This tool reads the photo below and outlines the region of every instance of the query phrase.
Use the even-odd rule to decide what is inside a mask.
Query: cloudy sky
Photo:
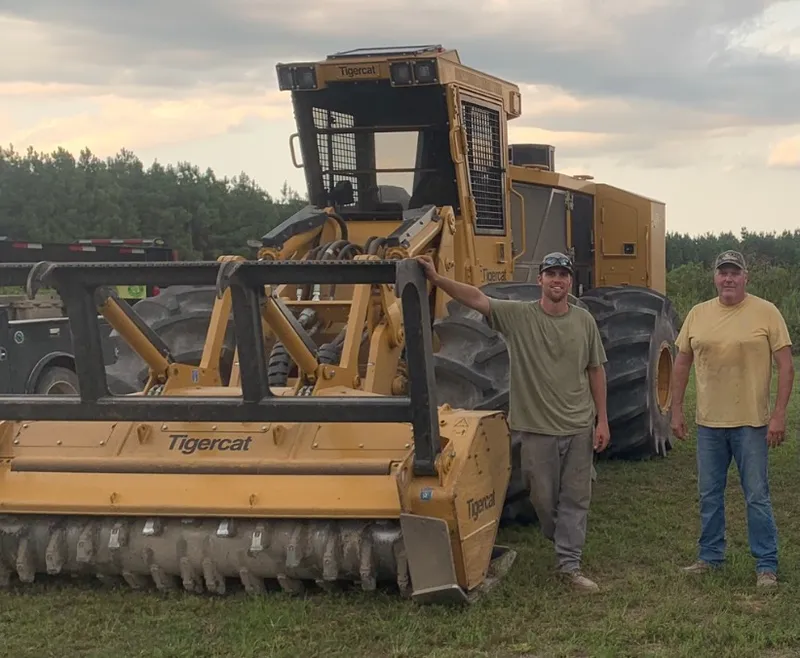
[[[126,147],[147,163],[187,160],[226,176],[245,171],[273,194],[286,182],[302,190],[302,171],[292,166],[287,143],[294,126],[288,97],[276,90],[275,63],[280,60],[320,58],[334,51],[362,46],[435,43],[458,49],[463,62],[518,83],[523,90],[523,117],[511,123],[511,141],[555,144],[557,167],[568,173],[583,173],[667,202],[668,230],[693,233],[747,228],[771,230],[800,227],[796,190],[800,184],[800,0],[480,0],[432,0],[418,4],[410,0],[134,0],[0,0],[0,131],[3,143],[49,151],[60,145],[77,153],[83,146],[104,157]]]

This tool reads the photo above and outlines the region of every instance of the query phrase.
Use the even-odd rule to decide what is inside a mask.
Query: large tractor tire
[[[501,410],[507,414],[509,409],[509,358],[507,346],[501,334],[491,328],[483,315],[452,299],[448,304],[448,315],[434,323],[434,330],[439,342],[439,350],[434,354],[437,400],[439,404],[448,403],[451,407],[479,410]],[[512,471],[502,516],[503,523],[534,523],[537,517],[529,498],[529,487],[521,472],[520,443],[512,439]],[[537,301],[541,296],[541,288],[538,284],[520,283],[500,283],[483,286],[482,292],[493,298],[523,301]],[[569,300],[580,307],[584,305],[571,295]]]
[[[176,362],[199,366],[217,290],[213,287],[171,286],[162,290],[159,295],[144,299],[134,304],[133,308],[149,327],[164,340]],[[148,369],[146,364],[116,332],[112,331],[109,337],[116,350],[116,361],[105,368],[111,393],[120,395],[141,391],[147,381]],[[220,361],[220,373],[224,383],[229,378],[233,361],[235,339],[232,316],[230,317]]]
[[[163,290],[158,296],[141,300],[132,306],[147,325],[156,332],[171,350],[172,356],[176,362],[193,365],[200,364],[217,290],[213,287],[173,286]],[[146,383],[148,375],[148,366],[116,332],[112,331],[109,336],[116,353],[116,361],[106,368],[110,392],[118,395],[141,391]],[[285,386],[288,378],[296,367],[285,347],[278,341],[266,346],[268,358],[268,374],[270,386]],[[229,319],[220,362],[220,373],[224,385],[229,381],[235,350],[235,332],[232,314]],[[343,340],[337,339],[321,346],[317,354],[321,362],[332,363],[340,356]],[[309,325],[315,320],[301,316],[298,321],[313,335],[316,330]]]
[[[601,454],[601,458],[647,459],[658,456],[665,456],[672,447],[670,401],[669,394],[675,351],[675,341],[680,328],[680,319],[669,299],[652,289],[635,286],[599,287],[588,291],[580,298],[594,316],[600,331],[608,359],[606,367],[608,399],[608,409],[611,440],[609,447]]]

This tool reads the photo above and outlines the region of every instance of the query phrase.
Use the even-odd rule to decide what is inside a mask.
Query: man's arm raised
[[[433,261],[429,256],[421,255],[415,258],[423,267],[427,278],[436,286],[441,289],[454,299],[468,307],[478,311],[489,318],[491,312],[489,297],[476,287],[469,284],[454,281],[438,274]]]

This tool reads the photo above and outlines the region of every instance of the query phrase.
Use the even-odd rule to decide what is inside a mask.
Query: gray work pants
[[[515,435],[521,439],[521,469],[530,486],[530,498],[536,512],[543,534],[554,543],[559,571],[565,572],[579,569],[586,535],[587,519],[591,499],[593,460],[593,427],[579,434],[567,436],[548,436],[514,430]]]

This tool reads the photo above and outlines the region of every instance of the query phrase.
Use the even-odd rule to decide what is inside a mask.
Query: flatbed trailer
[[[21,289],[0,293],[0,393],[34,393],[67,394],[77,393],[77,378],[75,371],[71,332],[63,303],[55,291],[42,291],[30,300]],[[177,252],[159,239],[84,239],[66,243],[24,241],[0,236],[0,263],[34,263],[42,261],[73,262],[131,262],[178,261]],[[160,291],[156,286],[115,286],[118,295],[132,304],[141,299],[158,295]],[[101,330],[110,333],[110,327],[100,318]],[[113,362],[113,354],[104,354],[106,364]]]
[[[44,261],[71,262],[133,262],[178,261],[177,251],[168,247],[161,238],[96,239],[80,239],[70,243],[24,241],[0,235],[0,263],[24,263]],[[0,295],[0,305],[12,302],[11,312],[15,319],[50,317],[57,311],[59,316],[64,316],[64,311],[56,297],[45,294],[35,303],[25,300],[22,295]],[[130,303],[159,294],[157,287],[129,286],[116,286],[117,294]]]

